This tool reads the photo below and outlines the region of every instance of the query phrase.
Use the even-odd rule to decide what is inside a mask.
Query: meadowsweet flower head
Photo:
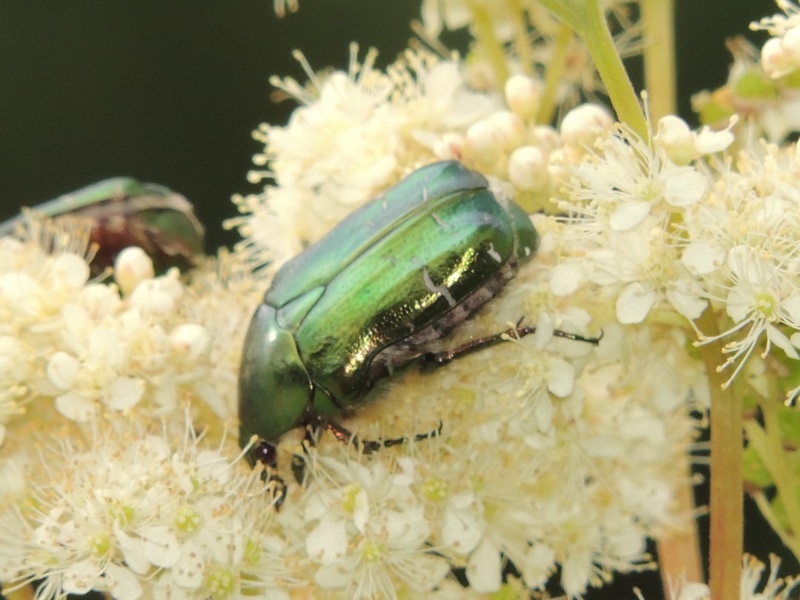
[[[746,152],[740,159],[738,173],[728,173],[718,186],[709,202],[695,207],[687,213],[685,223],[686,241],[681,261],[693,273],[702,278],[704,294],[709,300],[723,305],[732,325],[717,336],[700,338],[704,342],[728,338],[725,351],[729,356],[721,368],[735,365],[728,382],[736,376],[754,351],[766,339],[762,352],[765,357],[773,345],[778,346],[791,360],[800,358],[791,337],[798,330],[800,314],[800,298],[793,273],[797,258],[798,232],[792,209],[798,198],[794,186],[799,181],[795,152],[765,145],[761,156]]]
[[[680,260],[680,254],[670,226],[675,217],[703,200],[711,188],[709,174],[691,164],[678,165],[670,158],[679,154],[681,162],[697,158],[704,152],[722,150],[733,139],[725,132],[718,134],[703,132],[695,137],[677,117],[663,118],[651,147],[624,127],[598,138],[594,146],[580,161],[565,170],[570,174],[565,190],[566,198],[559,201],[559,207],[571,214],[569,225],[563,232],[575,244],[565,252],[574,256],[558,267],[554,285],[568,292],[575,284],[566,283],[577,278],[617,288],[616,315],[620,323],[640,323],[661,302],[666,301],[679,313],[690,319],[697,319],[706,305],[696,281]]]
[[[686,360],[674,338],[633,337],[608,328],[598,364],[591,344],[553,338],[555,326],[578,332],[593,325],[589,313],[572,308],[566,298],[549,293],[547,283],[558,247],[546,235],[536,261],[527,265],[504,295],[493,302],[493,310],[471,320],[445,341],[447,347],[507,328],[521,315],[538,315],[536,334],[461,358],[432,375],[411,371],[395,376],[387,390],[342,418],[342,424],[363,439],[393,438],[435,431],[441,420],[442,435],[363,456],[322,430],[306,459],[307,489],[296,489],[288,468],[290,455],[298,450],[296,434],[282,439],[280,470],[290,489],[279,519],[312,566],[315,585],[354,598],[368,598],[376,593],[396,597],[441,585],[450,567],[463,565],[472,592],[493,593],[503,588],[503,564],[513,562],[528,589],[541,589],[561,564],[561,583],[570,595],[579,595],[590,585],[608,579],[613,572],[651,568],[643,541],[648,532],[665,531],[683,524],[673,507],[675,453],[691,439],[693,425],[684,412],[686,397],[704,398],[700,365]],[[627,375],[620,361],[630,355],[639,357],[642,365]],[[658,375],[643,381],[644,365],[656,362]],[[544,215],[538,220],[542,233],[559,227]],[[582,287],[574,295],[585,299],[592,292]],[[687,389],[688,372],[698,376]]]
[[[303,58],[299,56],[312,84],[310,92],[291,79],[273,79],[273,83],[303,103],[286,127],[263,125],[254,136],[265,144],[265,152],[254,159],[256,163],[268,167],[265,171],[251,174],[254,179],[270,176],[277,183],[266,187],[263,194],[234,198],[248,216],[233,220],[228,224],[238,226],[246,239],[238,248],[255,267],[269,266],[262,273],[268,274],[312,241],[318,239],[357,207],[394,183],[414,168],[433,161],[437,155],[460,154],[468,126],[500,106],[499,98],[469,90],[462,68],[457,59],[441,60],[427,53],[409,51],[384,73],[374,68],[375,51],[369,51],[361,64],[357,60],[357,46],[352,46],[349,71],[317,76]]]
[[[49,446],[40,457],[48,477],[35,487],[29,503],[11,506],[0,515],[0,575],[9,590],[37,579],[42,581],[37,598],[63,598],[67,593],[82,594],[94,589],[106,592],[115,598],[136,600],[147,589],[184,598],[231,597],[275,593],[296,584],[281,556],[284,549],[272,530],[273,496],[255,471],[241,468],[239,460],[225,457],[229,444],[209,449],[194,432],[189,421],[182,435],[149,432],[136,425],[95,421],[88,441],[83,445],[66,438]]]
[[[604,92],[590,53],[614,52],[610,39],[590,39],[606,20],[620,56],[642,48],[629,1],[603,1],[596,12],[552,15],[570,3],[424,0],[419,35],[432,52],[413,46],[385,69],[377,69],[375,49],[360,55],[353,44],[347,70],[315,72],[298,50],[308,83],[276,77],[270,83],[300,104],[285,126],[262,125],[253,136],[263,145],[248,179],[265,185],[261,193],[235,198],[242,215],[229,221],[244,237],[234,251],[201,261],[190,273],[157,273],[141,248],[127,248],[102,278],[91,279],[87,226],[30,219],[10,238],[0,238],[0,583],[12,591],[38,580],[38,599],[98,590],[113,598],[335,598],[362,599],[523,597],[559,586],[573,599],[623,573],[656,568],[646,543],[688,528],[695,514],[679,502],[678,488],[692,485],[683,460],[696,437],[694,413],[703,412],[731,390],[708,389],[709,341],[726,340],[720,366],[764,398],[797,383],[800,339],[799,181],[798,148],[759,143],[760,136],[781,140],[800,124],[794,73],[800,63],[800,8],[780,0],[784,14],[760,22],[773,37],[761,50],[731,41],[736,61],[726,88],[702,98],[704,127],[696,131],[672,114],[652,124],[631,95],[627,107],[608,62],[597,61],[620,124],[601,99]],[[244,331],[277,269],[368,202],[423,165],[454,159],[486,176],[491,191],[527,211],[539,234],[535,257],[504,265],[502,290],[490,270],[469,274],[481,291],[459,300],[414,257],[424,284],[450,302],[432,324],[409,318],[409,333],[431,333],[390,342],[354,387],[318,378],[319,357],[299,335],[294,341],[315,393],[307,407],[275,385],[254,399],[267,419],[284,401],[297,401],[301,417],[276,439],[278,463],[246,467],[236,440],[238,385]],[[315,311],[331,333],[310,332],[324,343],[352,324],[346,309],[328,313],[314,292],[297,312],[289,300],[275,322],[289,341],[303,310]],[[763,568],[749,562],[742,584],[743,596],[786,597],[796,582],[777,580],[776,564],[763,589],[754,585]],[[475,39],[464,59],[435,39],[441,31],[464,27]],[[676,592],[682,600],[705,597],[707,587],[685,584]],[[296,0],[275,0],[276,13],[297,10]],[[322,279],[317,292],[350,300]],[[686,350],[695,333],[705,360]],[[379,268],[363,277],[391,285]],[[397,235],[411,249],[430,241]],[[263,367],[280,378],[279,360]],[[471,304],[485,293],[491,300],[478,309]],[[714,336],[703,331],[715,319]]]
[[[740,36],[726,41],[734,60],[726,84],[713,92],[703,91],[692,96],[692,107],[699,115],[702,122],[714,128],[721,127],[732,117],[746,119],[745,129],[749,135],[740,135],[739,143],[747,145],[762,136],[773,142],[779,142],[800,128],[800,98],[792,81],[795,59],[784,49],[780,38],[772,38],[760,49]]]
[[[780,0],[776,3],[785,13],[763,18],[758,22],[751,23],[750,27],[754,30],[765,30],[772,36],[763,46],[761,52],[761,65],[768,76],[773,79],[781,78],[789,75],[800,67],[800,7],[790,1]]]
[[[236,427],[236,379],[243,336],[257,292],[250,277],[244,286],[240,281],[243,268],[227,256],[197,272],[191,285],[179,280],[176,271],[155,279],[148,268],[138,271],[125,297],[113,283],[89,280],[88,229],[75,227],[64,218],[55,224],[33,217],[23,224],[16,236],[0,238],[0,310],[4,317],[0,330],[0,448],[0,490],[23,497],[34,483],[48,476],[34,459],[32,440],[63,436],[72,422],[90,423],[101,415],[146,423],[155,416],[173,422],[183,422],[183,407],[190,403],[193,414],[209,432],[209,439],[220,439],[227,427]],[[134,263],[150,265],[148,258],[133,250],[124,252],[119,268],[131,257]]]

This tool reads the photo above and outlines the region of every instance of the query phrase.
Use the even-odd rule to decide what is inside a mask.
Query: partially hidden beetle
[[[204,228],[194,214],[192,205],[181,195],[163,186],[151,183],[143,183],[128,177],[115,177],[92,184],[34,207],[32,211],[54,219],[67,218],[88,220],[91,225],[90,242],[96,245],[97,250],[91,265],[94,274],[100,273],[113,263],[119,251],[130,246],[139,246],[151,257],[157,270],[163,271],[172,266],[188,269],[203,252]],[[20,215],[0,224],[0,236],[9,235],[24,222],[25,216]]]
[[[328,234],[282,266],[254,314],[245,339],[239,379],[240,446],[247,447],[254,434],[263,442],[248,455],[250,461],[276,455],[267,451],[286,431],[308,424],[330,425],[328,416],[369,401],[375,385],[416,360],[440,364],[501,340],[501,334],[475,340],[452,352],[430,353],[431,345],[489,301],[514,277],[520,264],[534,255],[540,239],[527,214],[516,203],[492,193],[484,176],[452,160],[424,166],[347,217]],[[511,331],[521,336],[534,330],[520,326]],[[565,334],[569,338],[594,342],[598,341]]]

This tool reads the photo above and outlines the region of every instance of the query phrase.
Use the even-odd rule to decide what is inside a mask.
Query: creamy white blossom
[[[254,592],[287,599],[286,586],[297,585],[282,557],[285,550],[271,525],[274,498],[268,484],[261,482],[258,471],[250,471],[223,454],[225,446],[210,449],[194,434],[188,421],[183,435],[151,434],[134,425],[93,421],[91,438],[85,445],[66,440],[52,446],[41,458],[48,479],[34,488],[31,505],[11,505],[0,514],[0,575],[9,590],[41,578],[40,598],[63,598],[67,594],[82,594],[94,589],[105,591],[115,598],[136,600],[150,587],[176,597],[203,598],[211,596],[244,597]]]
[[[623,573],[656,568],[646,543],[686,529],[696,514],[678,503],[678,489],[692,485],[683,462],[712,393],[703,364],[686,347],[724,340],[719,367],[768,400],[795,384],[800,357],[800,150],[758,142],[759,136],[781,141],[800,121],[791,77],[800,61],[800,9],[787,0],[778,1],[784,13],[760,22],[772,37],[759,54],[742,43],[727,88],[707,101],[722,114],[697,131],[672,114],[644,127],[643,137],[615,119],[600,98],[601,84],[587,45],[535,2],[427,0],[422,3],[422,42],[380,70],[374,52],[352,48],[348,69],[317,72],[296,52],[309,83],[274,77],[271,84],[300,103],[286,125],[262,125],[253,136],[264,145],[248,178],[264,191],[234,200],[242,214],[230,222],[244,237],[233,253],[202,261],[191,273],[154,273],[151,260],[138,248],[122,252],[109,279],[91,279],[87,227],[29,218],[12,237],[0,238],[0,583],[11,592],[37,579],[39,599],[98,591],[114,598],[267,598],[440,599],[530,596],[558,586],[573,599]],[[529,213],[540,238],[535,257],[521,262],[505,289],[458,327],[407,352],[456,352],[458,359],[440,368],[399,368],[367,394],[339,398],[349,409],[319,416],[309,404],[298,427],[279,437],[277,466],[244,465],[236,439],[239,368],[246,325],[279,267],[415,169],[439,160],[456,160],[486,176],[493,194],[507,196]],[[755,585],[763,567],[746,562],[742,597],[785,598],[796,582],[777,580],[777,564],[763,587]],[[621,55],[640,47],[629,3],[611,0],[600,8],[616,25]],[[466,57],[451,53],[435,38],[441,30],[463,27],[475,38]],[[683,583],[675,592],[681,600],[706,597],[706,586]],[[457,350],[487,335],[500,342],[461,356]],[[267,413],[284,398],[275,390],[259,400]],[[356,440],[390,441],[389,446],[368,453]],[[736,84],[754,79],[762,91],[748,97]],[[277,13],[297,10],[296,0],[275,0]],[[709,318],[717,320],[718,333],[703,331]],[[315,359],[300,352],[313,378]],[[324,315],[348,325],[349,314]]]

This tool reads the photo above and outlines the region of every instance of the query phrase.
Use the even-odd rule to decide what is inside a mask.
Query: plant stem
[[[779,405],[773,400],[766,399],[760,403],[764,424],[763,430],[757,423],[749,423],[746,428],[749,443],[754,447],[771,476],[778,493],[778,497],[782,500],[789,526],[779,528],[787,530],[781,537],[796,557],[800,557],[800,544],[797,537],[796,532],[800,532],[800,505],[794,500],[796,495],[796,488],[793,471],[786,461],[786,455],[783,449],[778,412]]]
[[[607,25],[604,12],[598,0],[540,0],[540,3],[570,26],[585,42],[591,54],[599,74],[608,93],[619,120],[625,123],[645,141],[649,141],[649,133],[646,120],[631,82],[620,58]]]
[[[711,398],[711,410],[710,427],[711,432],[710,519],[710,538],[709,579],[712,600],[734,600],[740,597],[741,563],[743,552],[743,440],[742,433],[743,403],[740,393],[735,393],[732,387],[724,388],[725,377],[716,369],[723,359],[721,340],[700,346],[708,379]],[[709,306],[697,321],[698,326],[709,338],[718,335],[719,328],[712,310]]]
[[[476,40],[484,50],[489,60],[495,75],[498,89],[502,90],[505,83],[509,76],[509,71],[504,50],[501,43],[497,38],[494,31],[490,15],[487,10],[473,2],[470,6],[475,27],[474,32]]]
[[[641,0],[642,21],[644,28],[644,49],[645,83],[648,94],[649,109],[652,122],[657,122],[662,116],[676,114],[676,90],[674,20],[674,0]]]
[[[589,49],[618,117],[621,122],[625,123],[645,141],[649,141],[649,134],[646,120],[633,87],[614,44],[612,37],[600,7],[596,2],[590,3],[596,10],[587,11],[586,28],[582,34],[583,38]]]
[[[3,590],[3,596],[9,600],[30,600],[34,597],[34,593],[33,586],[30,584],[11,591],[7,591]]]
[[[671,536],[658,542],[658,559],[663,588],[666,592],[674,582],[682,579],[692,582],[698,582],[703,581],[703,574],[698,532],[695,519],[693,519],[689,530]],[[695,507],[690,465],[687,456],[684,456],[684,463],[685,483],[678,488],[676,494],[676,500],[677,510],[683,513],[691,513]]]
[[[528,29],[526,23],[526,13],[521,4],[521,0],[508,0],[509,9],[515,16],[514,22],[515,32],[514,46],[523,73],[531,75],[533,72],[533,56]]]
[[[571,28],[567,24],[561,23],[555,41],[554,53],[546,70],[545,86],[541,97],[539,111],[535,121],[539,124],[547,124],[551,122],[557,106],[558,90],[566,65],[569,48],[574,36]]]
[[[756,492],[752,497],[763,517],[780,538],[783,543],[791,550],[796,557],[800,556],[798,540],[789,534],[780,523],[779,519],[775,514],[771,504],[769,500],[763,492]],[[750,440],[750,428],[746,426],[748,433],[748,437]]]

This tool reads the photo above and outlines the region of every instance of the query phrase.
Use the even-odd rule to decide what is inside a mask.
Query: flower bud
[[[149,256],[139,247],[128,247],[121,251],[116,259],[114,267],[114,276],[123,294],[128,295],[133,291],[140,282],[154,277],[154,268],[153,263]]]
[[[453,159],[461,161],[463,157],[466,141],[464,137],[458,134],[450,133],[446,133],[434,143],[433,150],[434,154],[441,160],[449,160]]]
[[[687,164],[692,160],[698,156],[695,147],[695,136],[686,123],[678,117],[671,115],[667,115],[659,120],[657,132],[654,140],[657,146],[663,149],[672,161],[678,165],[683,165]]]
[[[540,192],[546,189],[549,183],[549,175],[547,161],[541,150],[533,146],[524,146],[517,149],[511,154],[508,165],[508,178],[517,189],[524,191]]]
[[[770,38],[763,46],[761,52],[761,63],[764,70],[769,77],[775,79],[787,74],[792,70],[793,66],[790,54],[784,49],[781,38]]]
[[[796,26],[791,29],[783,36],[781,45],[788,58],[791,59],[792,67],[796,68],[800,63],[800,26]]]
[[[483,120],[475,123],[467,130],[467,141],[474,157],[480,163],[484,165],[493,165],[500,157],[502,153],[503,143],[502,133],[492,124],[487,120]]]
[[[496,129],[499,133],[503,141],[503,145],[504,149],[509,150],[517,147],[524,143],[526,131],[524,123],[520,117],[509,111],[498,111],[489,116],[488,120]]]
[[[593,104],[584,104],[569,111],[561,123],[560,132],[564,146],[571,150],[582,154],[585,149],[591,146],[602,132],[609,130],[613,127],[614,121],[608,110],[601,106]]]
[[[174,349],[180,354],[190,361],[194,362],[200,357],[208,352],[211,346],[211,338],[205,328],[196,324],[188,323],[177,326],[170,334],[170,338]]]
[[[562,144],[559,133],[552,127],[548,125],[538,125],[533,130],[534,145],[541,149],[543,153],[547,155],[556,150],[561,148]]]
[[[512,111],[522,119],[530,119],[534,117],[539,108],[541,84],[539,81],[526,76],[517,74],[510,77],[506,82],[504,90],[507,104]]]

